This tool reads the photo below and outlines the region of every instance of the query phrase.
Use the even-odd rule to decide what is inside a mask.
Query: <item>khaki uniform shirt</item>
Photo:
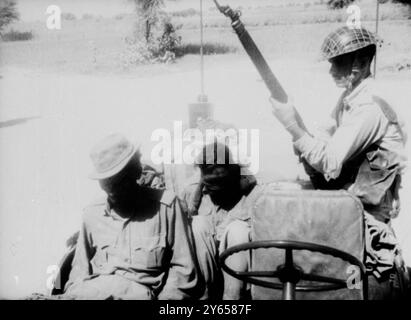
[[[328,128],[328,138],[320,138],[306,134],[294,143],[294,147],[298,150],[309,165],[322,174],[326,180],[335,179],[339,177],[345,163],[366,152],[371,147],[375,147],[390,155],[391,162],[390,166],[399,168],[400,173],[406,165],[407,159],[405,150],[406,136],[405,127],[390,105],[386,104],[384,108],[375,99],[382,99],[373,79],[369,78],[364,80],[350,93],[344,92],[332,114],[335,123]],[[375,209],[372,215],[381,216],[381,219],[387,218],[386,212],[392,204],[393,199],[391,198]]]
[[[373,95],[379,95],[376,91],[374,85],[374,80],[369,78],[364,80],[354,91],[347,95],[344,93],[332,115],[335,122],[333,126],[328,129],[331,137],[327,140],[320,139],[306,134],[293,144],[302,154],[312,167],[323,173],[326,179],[333,179],[339,176],[343,163],[349,159],[363,152],[372,144],[377,144],[383,149],[392,151],[397,154],[397,160],[401,167],[405,166],[407,159],[405,152],[404,146],[406,138],[405,129],[402,124],[401,129],[389,121],[380,107],[376,104],[372,98]]]
[[[188,227],[187,216],[182,210],[179,202],[171,191],[148,189],[144,193],[144,199],[139,201],[138,208],[133,217],[125,219],[119,216],[109,205],[106,200],[101,201],[86,208],[83,218],[83,222],[76,250],[71,273],[66,288],[100,275],[116,275],[145,286],[152,291],[154,297],[161,299],[180,299],[193,297],[198,281],[192,241]]]

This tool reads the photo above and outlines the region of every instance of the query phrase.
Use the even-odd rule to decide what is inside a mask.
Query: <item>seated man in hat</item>
[[[175,299],[193,298],[197,289],[198,281],[193,248],[186,215],[183,211],[179,201],[171,191],[144,187],[136,183],[142,174],[141,154],[126,138],[119,134],[114,134],[107,137],[95,146],[91,153],[91,158],[96,170],[90,178],[98,180],[100,186],[108,196],[85,209],[82,226],[73,261],[70,276],[65,288],[65,296],[77,299]]]
[[[234,245],[250,241],[250,218],[247,210],[262,188],[257,185],[255,177],[250,174],[242,174],[242,166],[235,162],[229,149],[225,144],[214,142],[204,147],[196,162],[201,172],[201,180],[190,184],[185,189],[182,197],[186,202],[190,213],[193,217],[192,225],[197,257],[201,274],[205,281],[206,286],[202,299],[214,298],[221,298],[229,300],[247,298],[249,293],[246,284],[221,271],[218,262],[218,256],[226,249]],[[247,271],[250,261],[247,252],[240,252],[231,256],[226,260],[229,267],[239,271]]]

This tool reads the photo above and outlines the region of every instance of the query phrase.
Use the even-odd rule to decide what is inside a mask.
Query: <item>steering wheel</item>
[[[331,247],[305,242],[281,240],[270,240],[266,241],[256,241],[233,246],[227,249],[220,255],[219,260],[223,270],[232,276],[247,283],[251,283],[258,286],[275,289],[283,290],[283,300],[295,300],[295,291],[326,291],[347,288],[347,280],[323,276],[310,273],[306,273],[298,266],[293,263],[293,250],[305,250],[313,252],[317,252],[335,257],[347,262],[358,267],[362,281],[363,299],[368,300],[368,284],[365,267],[363,263],[355,257],[343,251]],[[276,271],[248,271],[244,272],[236,271],[226,265],[226,260],[230,255],[242,251],[262,248],[277,248],[285,250],[285,263],[277,267]],[[300,280],[312,281],[323,284],[307,285],[297,285]],[[270,278],[278,278],[282,284],[259,279],[259,277]]]

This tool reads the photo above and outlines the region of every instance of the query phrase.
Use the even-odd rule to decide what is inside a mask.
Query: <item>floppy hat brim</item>
[[[101,180],[109,178],[115,175],[121,171],[129,162],[133,156],[137,153],[138,149],[133,145],[132,152],[131,150],[130,154],[114,167],[113,168],[109,170],[104,172],[99,173],[101,172],[94,171],[88,175],[89,178],[93,180]]]

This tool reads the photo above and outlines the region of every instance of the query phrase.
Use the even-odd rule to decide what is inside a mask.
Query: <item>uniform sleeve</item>
[[[389,122],[382,112],[379,107],[372,104],[367,104],[351,110],[339,127],[337,128],[332,137],[328,140],[323,140],[306,134],[294,143],[294,147],[299,150],[308,164],[318,171],[322,173],[327,180],[332,179],[336,179],[340,174],[344,162],[364,151],[371,145],[379,140],[384,136]]]
[[[182,211],[179,200],[175,200],[175,204],[170,208],[167,230],[168,228],[168,243],[172,251],[169,270],[165,285],[157,298],[164,300],[176,300],[196,297],[198,291],[199,279],[197,271],[195,256],[193,248],[193,241],[188,222],[187,214]]]
[[[72,264],[72,268],[70,274],[69,279],[65,287],[66,291],[74,284],[82,281],[92,273],[90,261],[94,254],[94,250],[91,244],[91,236],[87,226],[86,219],[84,215],[82,226],[80,230],[78,241],[76,246],[75,253]]]

